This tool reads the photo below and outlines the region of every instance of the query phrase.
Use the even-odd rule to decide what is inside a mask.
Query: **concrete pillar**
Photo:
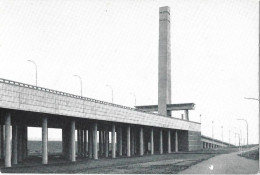
[[[131,139],[131,147],[130,145],[131,149],[131,155],[134,155],[135,153],[134,143],[135,141],[134,133],[134,129],[132,126],[131,133],[131,137],[130,135]]]
[[[88,136],[89,148],[88,146],[89,152],[89,158],[93,158],[93,133],[92,135],[93,131],[91,130],[93,130],[91,126],[89,130],[88,129],[88,134],[89,138]]]
[[[47,117],[45,117],[47,116],[43,117],[42,122],[42,164],[48,164],[48,148],[47,146],[48,142],[48,130],[47,121]]]
[[[13,164],[17,164],[18,162],[18,153],[17,149],[18,143],[18,135],[17,137],[18,131],[18,127],[17,125],[13,125],[12,128],[12,149],[13,147],[12,154],[12,162]]]
[[[103,131],[99,130],[99,149],[100,155],[103,155]]]
[[[112,127],[112,158],[116,158],[116,151],[115,138],[115,124],[113,124]]]
[[[175,152],[178,152],[178,133],[179,132],[175,131]]]
[[[107,129],[105,132],[105,157],[108,157],[109,151],[109,132]]]
[[[134,138],[134,154],[137,154],[137,147],[138,149],[137,142],[137,135],[136,128],[133,132]]]
[[[168,153],[171,153],[171,132],[169,128],[168,133]]]
[[[11,113],[9,112],[8,111],[5,117],[5,167],[11,167]]]
[[[98,142],[97,135],[97,123],[94,123],[93,126],[93,157],[94,159],[98,159],[98,149],[97,140]]]
[[[62,153],[63,157],[66,157],[66,151],[67,153],[66,147],[66,143],[65,139],[66,139],[65,129],[63,126],[62,131]]]
[[[84,128],[83,133],[84,136],[83,141],[83,156],[86,157],[87,157],[87,148],[86,150],[87,143],[87,139],[86,134],[87,136],[86,131]]]
[[[119,156],[122,156],[122,128],[120,125],[119,130]]]
[[[140,154],[142,157],[144,153],[144,149],[143,151],[144,147],[143,141],[144,143],[143,138],[143,127],[140,127]]]
[[[23,129],[23,136],[22,143],[23,145],[22,148],[23,146],[22,159],[26,159],[27,157],[27,137],[28,139],[27,132],[27,126],[24,126]]]
[[[130,127],[128,124],[127,129],[127,157],[130,157],[131,155],[130,141],[130,135],[131,129],[130,131]]]
[[[85,130],[85,134],[86,148],[86,152],[85,156],[87,157],[89,149],[88,144],[89,140],[88,139],[88,130]]]
[[[81,146],[80,144],[81,150],[81,151],[80,154],[81,152],[80,156],[83,157],[84,157],[84,134],[83,129],[80,129],[80,142]]]
[[[160,142],[159,148],[160,152],[159,150],[160,154],[163,154],[163,140],[162,129],[160,129],[160,140],[159,138]]]
[[[4,128],[3,130],[4,126],[2,125],[0,125],[0,159],[3,159],[4,157]]]
[[[151,128],[150,142],[151,155],[155,154],[154,153],[154,137],[153,128]]]
[[[74,162],[75,160],[76,162],[75,142],[75,120],[72,120],[70,123],[70,132],[69,136],[70,134],[70,138],[69,141],[70,139],[69,148],[69,157],[70,161]]]
[[[22,128],[21,126],[18,126],[18,162],[21,162],[22,160],[22,151],[23,153],[22,144],[22,136],[23,135],[22,131],[23,133]]]
[[[185,110],[185,119],[189,121],[189,110]]]
[[[81,130],[77,129],[77,156],[80,157],[80,152],[81,150],[80,145],[81,147],[80,140],[81,140],[80,137],[80,131]]]

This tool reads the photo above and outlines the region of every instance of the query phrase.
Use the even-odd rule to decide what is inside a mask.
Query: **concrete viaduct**
[[[221,140],[213,139],[213,138],[202,135],[201,136],[201,148],[204,149],[208,149],[222,147],[224,147],[235,146],[228,143],[220,141]]]
[[[160,154],[182,151],[188,151],[201,149],[201,142],[200,123],[164,116],[114,104],[57,91],[3,79],[0,79],[0,151],[0,155],[5,161],[5,167],[9,167],[22,161],[28,156],[28,151],[27,144],[28,140],[27,135],[27,127],[42,127],[42,164],[48,164],[48,128],[62,128],[62,151],[65,158],[72,162],[76,161],[75,140],[75,130],[77,130],[78,143],[78,152],[77,156],[98,159],[99,156],[107,157],[109,156],[113,158],[124,155],[129,157],[135,155],[153,154],[156,152]],[[109,152],[109,144],[110,140],[112,145],[112,153]],[[112,135],[109,139],[109,131]]]

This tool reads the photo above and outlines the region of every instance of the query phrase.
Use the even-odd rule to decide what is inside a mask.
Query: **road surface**
[[[257,174],[257,173],[259,169],[258,164],[259,166],[259,161],[257,160],[253,160],[244,158],[237,155],[240,152],[234,152],[236,153],[225,154],[219,155],[202,162],[195,165],[183,171],[179,172],[179,174]]]

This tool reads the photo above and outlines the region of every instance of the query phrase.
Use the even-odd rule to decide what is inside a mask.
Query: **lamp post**
[[[81,87],[81,98],[82,96],[82,80],[80,76],[78,75],[74,75],[74,76],[79,78]]]
[[[32,60],[26,60],[29,62],[33,63],[35,65],[36,75],[36,87],[37,85],[37,67],[36,63]]]
[[[131,92],[130,94],[134,96],[135,100],[135,107],[136,105],[136,95],[135,94]]]
[[[247,151],[248,149],[248,124],[247,120],[243,119],[236,119],[239,120],[246,122],[247,130]]]
[[[259,117],[260,113],[260,103],[259,99],[256,98],[252,98],[244,97],[244,99],[253,100],[258,101],[259,107],[258,123],[258,127],[260,123],[260,115]],[[258,134],[260,134],[260,126],[258,129]],[[259,44],[259,54],[260,54],[260,43]],[[260,1],[259,3],[259,11],[260,9]],[[259,78],[260,78],[260,71],[259,73]],[[260,92],[259,94],[259,98],[260,98]],[[260,37],[260,33],[259,32],[259,37]],[[259,55],[259,59],[260,59],[260,55]],[[260,83],[260,79],[259,79],[259,83]],[[259,141],[258,139],[258,143],[260,143]],[[259,18],[260,20],[260,15]],[[260,162],[259,165],[260,167]],[[259,39],[260,42],[260,38]],[[260,28],[260,25],[259,26]]]
[[[113,90],[112,86],[111,86],[107,84],[106,86],[110,88],[112,93],[112,104],[113,102]]]

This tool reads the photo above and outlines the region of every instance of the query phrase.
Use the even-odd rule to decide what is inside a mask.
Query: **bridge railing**
[[[108,105],[112,106],[126,109],[131,110],[137,111],[145,113],[147,113],[163,117],[167,117],[172,118],[179,120],[184,120],[182,119],[176,118],[174,117],[166,116],[159,114],[145,111],[138,109],[125,106],[112,103],[99,100],[98,100],[91,98],[80,96],[64,92],[50,89],[42,87],[31,85],[23,83],[10,80],[6,79],[0,78],[0,83],[10,84],[13,85],[28,88],[37,90],[47,92],[64,96],[80,99],[97,103]],[[190,121],[186,121],[189,122],[200,124],[198,122]]]

